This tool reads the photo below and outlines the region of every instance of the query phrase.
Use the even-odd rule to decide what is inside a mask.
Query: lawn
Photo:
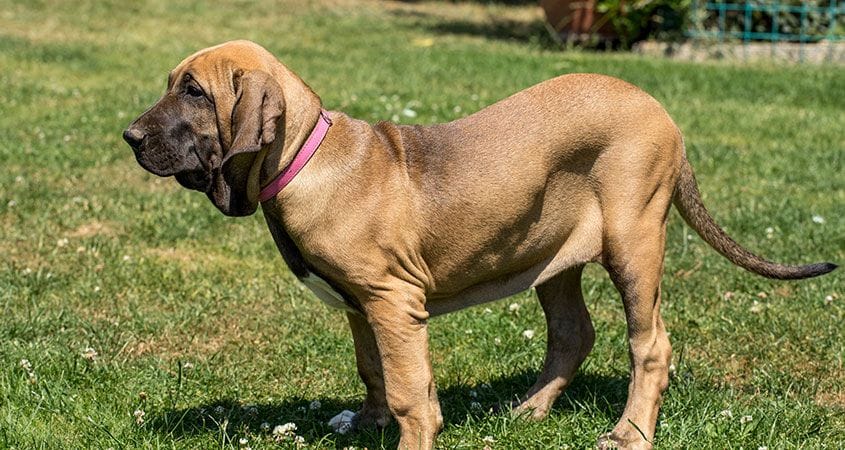
[[[738,241],[772,259],[785,262],[845,261],[845,78],[842,67],[697,64],[623,55],[557,51],[543,35],[535,8],[489,4],[331,1],[224,2],[20,1],[0,0],[0,347],[0,448],[296,448],[294,440],[273,441],[272,426],[293,422],[308,448],[391,448],[398,439],[397,427],[336,436],[325,422],[343,409],[356,410],[364,395],[355,368],[352,340],[342,313],[328,309],[288,273],[259,214],[242,220],[222,217],[203,195],[143,172],[120,137],[123,128],[162,94],[169,69],[194,50],[234,38],[251,38],[271,50],[315,89],[328,109],[340,109],[360,119],[428,123],[456,119],[539,81],[569,72],[600,72],[636,83],[661,101],[681,128],[708,207]],[[843,271],[801,282],[771,282],[731,266],[671,213],[662,309],[674,348],[674,372],[658,422],[657,448],[845,448],[845,292]],[[624,319],[619,298],[601,267],[588,267],[583,288],[598,332],[596,347],[547,420],[533,424],[490,409],[525,392],[538,373],[545,348],[543,315],[532,292],[431,320],[432,356],[446,423],[439,447],[481,449],[490,435],[493,448],[588,448],[618,420],[627,394],[628,364]]]

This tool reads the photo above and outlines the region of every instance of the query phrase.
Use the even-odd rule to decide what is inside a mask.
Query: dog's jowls
[[[833,263],[789,266],[768,262],[737,245],[714,221],[703,206],[679,131],[657,100],[624,81],[594,74],[572,74],[540,83],[461,120],[434,126],[371,125],[338,112],[330,112],[332,125],[317,153],[285,189],[261,206],[273,238],[290,270],[327,301],[345,307],[354,340],[359,373],[368,391],[354,425],[384,425],[395,417],[401,430],[400,448],[430,448],[443,424],[428,353],[427,318],[535,287],[548,322],[548,349],[541,375],[515,410],[537,420],[545,417],[593,346],[594,332],[579,284],[584,264],[597,263],[605,267],[622,296],[628,329],[632,373],[627,404],[613,431],[599,438],[599,447],[650,448],[662,394],[667,386],[671,349],[659,310],[667,216],[672,203],[704,240],[732,262],[762,276],[783,279],[814,277],[835,269]],[[158,176],[173,176],[185,187],[205,192],[216,207],[229,216],[250,215],[258,209],[258,192],[289,164],[314,128],[321,110],[320,97],[266,50],[251,42],[237,41],[199,51],[171,71],[166,94],[123,133],[141,166]]]

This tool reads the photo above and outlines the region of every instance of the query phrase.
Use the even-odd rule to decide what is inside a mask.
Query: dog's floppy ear
[[[222,163],[222,174],[233,190],[245,195],[247,190],[246,184],[255,158],[260,150],[277,139],[284,139],[284,128],[277,125],[285,110],[284,99],[280,85],[266,72],[257,70],[247,72],[237,71],[233,74],[233,85],[235,92],[235,101],[231,114],[231,143]]]

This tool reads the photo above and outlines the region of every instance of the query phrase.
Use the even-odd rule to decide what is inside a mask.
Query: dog
[[[740,246],[717,225],[702,203],[680,131],[656,99],[620,79],[594,74],[564,75],[528,88],[463,119],[431,126],[408,126],[382,122],[372,125],[335,111],[324,111],[319,97],[266,49],[250,41],[234,41],[199,51],[185,59],[170,73],[165,96],[128,126],[123,135],[141,166],[155,175],[174,178],[184,187],[200,191],[226,216],[247,216],[261,207],[274,241],[291,271],[329,305],[345,310],[354,340],[357,368],[368,392],[353,424],[385,426],[394,417],[401,432],[399,448],[431,448],[443,424],[428,352],[428,318],[535,288],[548,324],[548,348],[540,377],[515,410],[534,419],[544,418],[593,347],[595,333],[581,292],[580,277],[586,263],[602,264],[622,296],[629,339],[631,378],[627,402],[618,424],[598,440],[599,448],[650,448],[662,395],[667,387],[671,348],[659,311],[667,217],[672,203],[703,240],[736,265],[768,278],[797,279],[823,275],[837,267],[829,262],[793,267],[766,261]]]

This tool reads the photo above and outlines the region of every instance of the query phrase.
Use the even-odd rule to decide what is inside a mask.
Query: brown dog
[[[271,233],[290,269],[325,301],[346,308],[355,343],[357,364],[368,393],[355,423],[384,425],[395,416],[401,431],[400,448],[431,448],[442,421],[428,354],[427,318],[536,287],[548,324],[548,350],[541,375],[517,409],[535,418],[544,418],[594,344],[594,330],[580,290],[580,276],[585,263],[597,262],[606,268],[622,296],[628,327],[632,373],[626,408],[613,431],[599,439],[599,447],[650,448],[663,391],[667,388],[671,348],[659,312],[667,214],[672,203],[705,241],[738,266],[770,278],[793,279],[817,276],[835,269],[835,264],[786,266],[765,261],[739,246],[715,223],[702,204],[679,130],[656,100],[630,84],[607,76],[579,74],[562,76],[531,87],[462,120],[428,127],[365,123],[338,112],[330,112],[331,127],[312,159],[281,192],[260,203]],[[190,55],[170,73],[166,94],[123,133],[141,165],[158,176],[174,176],[181,185],[204,192],[226,216],[250,215],[257,209],[259,192],[292,162],[320,121],[321,101],[308,86],[261,46],[237,40]]]

